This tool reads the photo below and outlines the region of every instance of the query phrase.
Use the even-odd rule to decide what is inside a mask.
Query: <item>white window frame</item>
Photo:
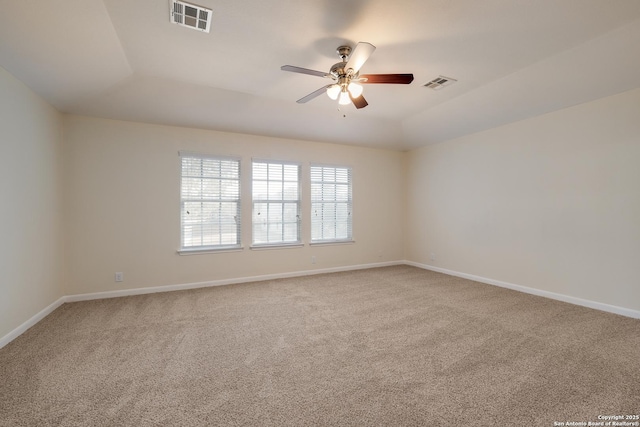
[[[322,244],[353,243],[353,168],[349,166],[320,164],[311,164],[309,174],[311,193],[311,237],[310,244],[314,245]],[[324,205],[342,205],[342,211],[346,210],[347,216],[343,219],[339,218],[339,209],[335,206],[333,211],[324,209]],[[346,172],[348,182],[338,181],[336,176],[339,170]],[[324,176],[326,172],[333,172],[334,180],[325,180]],[[337,191],[339,186],[343,191]],[[339,231],[346,228],[346,232]],[[325,219],[325,215],[330,216]]]
[[[301,164],[297,162],[268,159],[252,159],[251,169],[252,195],[252,249],[269,248],[298,247],[303,245],[301,238],[301,201],[302,197],[301,184]],[[284,174],[284,166],[293,166],[297,168],[297,177],[295,181],[286,179],[284,175],[279,180],[277,174],[275,179],[270,179],[271,172],[268,165],[281,166]],[[295,223],[296,238],[292,240],[284,240],[285,229],[290,227]],[[267,168],[266,179],[262,177],[256,177],[255,168],[257,164],[264,164]],[[292,183],[296,184],[297,199],[287,198],[285,194],[287,185],[291,188]],[[287,206],[295,205],[295,221],[287,220],[285,213]],[[279,224],[282,240],[270,240],[272,226],[277,230]],[[282,218],[278,221],[270,219],[269,212],[273,206]],[[273,188],[279,187],[282,189],[281,198],[275,198],[268,192]],[[257,235],[264,235],[264,227],[266,227],[266,234],[267,240],[256,241]],[[267,204],[267,212],[257,208],[257,206],[263,207]],[[264,187],[260,190],[256,189],[258,186]]]
[[[242,250],[241,211],[242,200],[241,193],[241,159],[237,157],[213,155],[181,151],[179,155],[180,161],[180,245],[179,254],[186,254],[227,251]],[[214,221],[208,222],[219,229],[211,232],[211,236],[218,235],[219,243],[193,244],[186,244],[186,237],[189,226],[197,224],[187,224],[186,217],[188,213],[185,207],[186,203],[195,204],[200,204],[203,210],[205,204],[219,204],[218,208],[217,225]],[[202,169],[198,175],[187,175],[184,166],[184,159],[195,159],[200,161],[227,162],[234,162],[237,166],[237,177],[223,176],[222,169],[217,176],[205,176]],[[185,195],[183,183],[184,179],[201,180],[202,193],[206,182],[217,181],[221,187],[224,181],[237,183],[237,193],[222,194],[222,188],[217,196],[213,194],[208,196],[203,194],[195,197]],[[224,220],[229,226],[229,215],[223,215],[223,204],[235,204],[233,219],[236,228],[231,233],[235,234],[235,243],[223,243],[221,230],[224,226]],[[200,227],[207,225],[208,221],[204,218],[200,218]],[[201,227],[201,239],[205,238]]]

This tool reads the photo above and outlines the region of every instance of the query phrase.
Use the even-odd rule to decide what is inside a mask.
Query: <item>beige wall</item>
[[[61,139],[62,120],[58,113],[0,66],[0,140],[2,151],[2,166],[0,170],[0,198],[2,205],[0,212],[0,273],[0,339],[62,296],[63,248],[62,234]]]
[[[406,252],[408,260],[468,274],[640,311],[640,89],[621,94],[410,152],[408,156]]]
[[[219,132],[70,116],[65,116],[65,188],[68,192],[69,279],[66,294],[74,294],[190,283],[402,260],[403,256],[404,175],[403,165],[404,153],[358,147],[307,142]],[[308,178],[309,162],[353,166],[354,230],[355,244],[270,250],[249,250],[251,235],[250,166],[252,157],[264,159],[301,161],[303,174],[303,240],[308,244],[310,208]],[[242,157],[243,227],[244,251],[236,252],[179,256],[176,252],[179,245],[179,154],[180,150]],[[114,283],[115,271],[124,272],[124,283]],[[317,264],[311,264],[311,255],[316,256]]]
[[[392,151],[71,116],[62,116],[0,67],[0,123],[4,165],[0,170],[2,245],[0,251],[0,338],[6,335],[64,295],[192,283],[349,266],[406,259],[446,269],[636,310],[640,310],[640,166],[640,89],[403,154]],[[179,150],[241,157],[243,161],[243,252],[179,256]],[[250,251],[250,158],[299,161],[303,167],[303,248]],[[309,246],[309,203],[308,169],[310,161],[354,167],[354,245]],[[126,281],[115,284],[113,273],[123,271]]]

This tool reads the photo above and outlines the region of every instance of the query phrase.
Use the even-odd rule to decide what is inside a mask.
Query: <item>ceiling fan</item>
[[[298,100],[297,103],[305,103],[325,92],[331,99],[336,100],[342,105],[348,105],[351,101],[357,109],[365,108],[368,104],[362,94],[363,90],[361,84],[410,84],[413,80],[413,74],[359,74],[360,69],[376,48],[372,44],[365,42],[359,42],[353,50],[350,46],[341,46],[336,49],[342,61],[333,65],[328,73],[289,65],[282,66],[281,70],[333,79],[334,82],[321,88]]]

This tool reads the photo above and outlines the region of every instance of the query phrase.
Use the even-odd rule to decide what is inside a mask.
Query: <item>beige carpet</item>
[[[245,426],[366,425],[409,426],[553,426],[555,422],[598,421],[598,415],[640,414],[640,321],[405,266],[384,268],[167,293],[66,304],[0,351],[0,426],[88,426],[241,425]]]

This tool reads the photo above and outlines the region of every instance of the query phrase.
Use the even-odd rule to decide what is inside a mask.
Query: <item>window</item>
[[[352,189],[351,168],[345,167],[316,166],[312,165],[310,170],[311,186],[311,243],[318,243],[348,241],[352,241]]]
[[[253,196],[253,246],[300,244],[300,187],[299,183],[300,171],[300,164],[272,161],[254,161],[252,170]]]
[[[205,155],[180,153],[181,157],[181,249],[186,251],[191,250],[211,250],[240,248],[241,243],[240,200],[240,163],[239,159],[215,157]]]

